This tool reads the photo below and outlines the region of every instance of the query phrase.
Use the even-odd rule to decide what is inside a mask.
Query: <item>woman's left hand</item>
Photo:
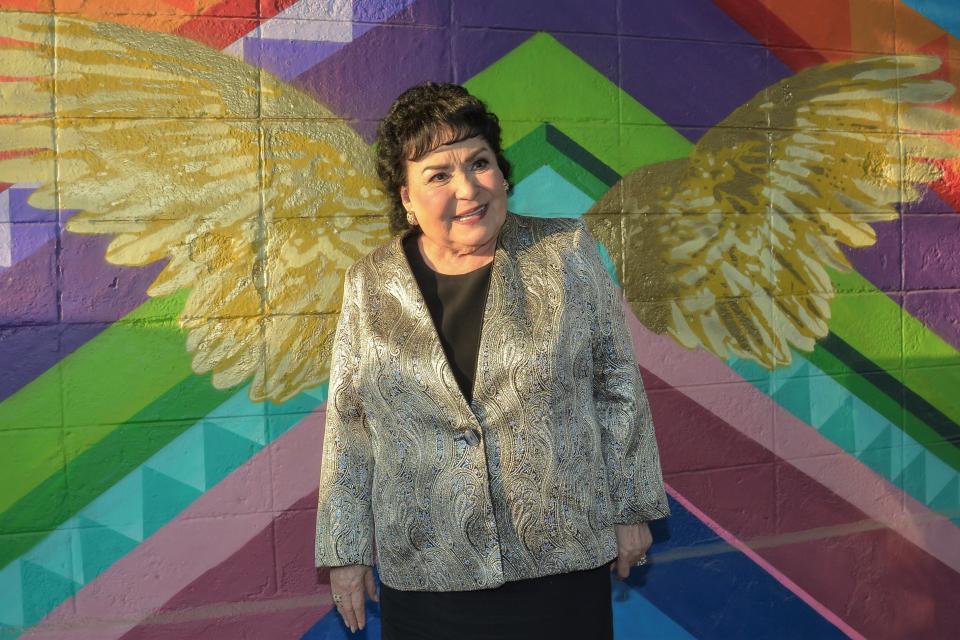
[[[631,569],[637,562],[646,557],[646,553],[652,543],[652,535],[646,522],[632,525],[616,524],[615,528],[618,547],[618,556],[610,565],[611,572],[616,569],[618,579],[622,580],[628,577]]]

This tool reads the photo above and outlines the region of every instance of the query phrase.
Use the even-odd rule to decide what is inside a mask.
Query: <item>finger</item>
[[[364,592],[362,587],[350,593],[350,597],[352,604],[356,628],[363,629],[365,625],[365,611]]]
[[[346,626],[350,628],[351,632],[355,631],[357,626],[356,618],[353,607],[352,599],[350,593],[343,593],[344,596],[338,608]]]
[[[372,570],[365,573],[364,580],[367,593],[371,599],[375,602],[379,602],[379,600],[376,589],[376,585],[373,574]]]
[[[627,558],[623,556],[618,556],[617,563],[618,577],[622,580],[626,579],[629,575],[631,566],[631,564]]]

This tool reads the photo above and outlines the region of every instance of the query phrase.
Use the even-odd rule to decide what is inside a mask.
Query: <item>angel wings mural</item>
[[[213,385],[224,389],[251,380],[251,400],[280,402],[325,381],[343,274],[352,262],[389,237],[386,206],[366,143],[348,126],[310,96],[255,67],[183,38],[65,16],[4,12],[0,14],[0,73],[16,78],[0,84],[0,181],[39,184],[28,201],[36,208],[78,210],[65,224],[68,232],[112,235],[106,258],[115,264],[142,265],[166,258],[167,264],[148,290],[152,297],[190,290],[180,318],[196,373],[212,372]],[[623,178],[585,214],[592,229],[614,257],[625,293],[641,323],[689,348],[702,347],[722,358],[749,358],[769,368],[790,363],[791,349],[808,350],[827,333],[833,288],[827,269],[849,269],[841,246],[862,247],[876,242],[872,223],[897,218],[896,204],[918,199],[926,185],[942,177],[939,161],[959,155],[939,134],[960,128],[960,118],[932,106],[954,93],[950,83],[925,77],[941,65],[935,56],[905,55],[868,58],[810,68],[761,92],[701,138],[688,157],[643,168]]]

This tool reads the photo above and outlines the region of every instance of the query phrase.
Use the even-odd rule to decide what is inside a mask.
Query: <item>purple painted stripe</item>
[[[0,326],[17,326],[23,324],[54,323],[58,320],[57,302],[56,225],[47,223],[14,224],[18,228],[24,226],[43,228],[43,234],[47,239],[27,254],[22,256],[9,267],[0,269]],[[16,241],[23,236],[19,234],[11,234],[12,240]]]
[[[901,207],[903,219],[874,225],[877,232],[877,241],[875,245],[861,249],[847,249],[846,253],[854,268],[878,288],[891,294],[906,293],[906,310],[953,347],[960,349],[960,296],[954,291],[960,287],[960,216],[930,188],[919,202]]]
[[[495,11],[487,4],[455,4],[454,25],[425,28],[388,25],[376,27],[301,75],[294,81],[344,118],[363,121],[359,128],[369,140],[375,127],[370,124],[383,116],[392,100],[405,88],[422,80],[463,81],[500,58],[536,30],[557,30],[556,38],[671,125],[712,126],[773,81],[792,75],[790,69],[768,54],[762,46],[717,7],[703,0],[681,0],[671,9],[684,14],[685,19],[671,23],[672,37],[687,39],[683,42],[631,37],[622,37],[623,56],[618,65],[604,43],[610,36],[570,35],[561,32],[591,30],[603,35],[617,32],[609,20],[614,3],[605,0],[598,6],[575,3],[570,12],[558,11],[555,2],[532,0],[518,5],[510,1],[511,11]],[[492,31],[482,46],[456,47],[458,42],[474,23],[525,30],[507,34]],[[651,15],[659,15],[655,7],[631,7],[630,24],[635,26]],[[441,13],[448,3],[443,0],[420,0],[414,7],[427,13]],[[734,42],[692,42],[726,35]]]
[[[132,311],[147,299],[146,290],[165,264],[160,262],[143,267],[123,267],[107,263],[104,256],[110,237],[63,233],[59,264],[62,274],[63,289],[60,295],[60,318],[57,312],[57,297],[55,241],[47,242],[31,255],[8,269],[0,271],[0,362],[8,363],[0,376],[0,400],[9,396],[100,332],[110,323]],[[70,332],[62,330],[72,324]]]

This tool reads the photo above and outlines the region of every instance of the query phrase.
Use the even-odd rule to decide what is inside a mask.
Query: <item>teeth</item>
[[[483,206],[471,213],[458,216],[455,217],[458,219],[463,219],[476,216],[483,213],[485,210],[487,205],[483,205]]]

